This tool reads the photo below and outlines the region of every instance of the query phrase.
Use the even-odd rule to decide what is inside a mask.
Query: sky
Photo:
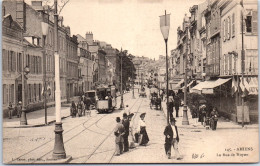
[[[94,36],[94,40],[104,41],[112,45],[112,47],[119,49],[122,47],[123,49],[136,56],[146,56],[146,57],[158,59],[160,55],[165,55],[165,45],[163,37],[160,30],[159,16],[164,14],[166,9],[167,14],[171,13],[170,20],[170,31],[168,41],[168,53],[170,56],[170,50],[176,48],[177,38],[177,28],[182,25],[183,18],[186,12],[190,16],[189,8],[197,4],[204,2],[206,0],[70,0],[60,13],[64,18],[64,26],[70,26],[71,30],[71,34],[75,35],[79,34],[84,37],[87,32],[91,31]],[[59,3],[62,0],[58,0]]]

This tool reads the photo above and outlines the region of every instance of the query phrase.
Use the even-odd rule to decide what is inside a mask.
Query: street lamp
[[[185,67],[184,65],[185,70],[184,83],[185,83],[184,90],[184,99],[183,114],[182,125],[189,125],[188,117],[187,112],[187,69],[188,71],[187,66],[187,59],[189,47],[189,33],[188,35],[189,28],[188,24],[189,20],[189,18],[186,13],[184,19],[185,24],[186,28],[185,26],[186,32],[186,56],[185,54],[184,59]]]
[[[55,59],[55,103],[56,120],[55,127],[55,131],[54,129],[55,135],[55,141],[54,145],[53,154],[52,155],[53,159],[66,159],[66,154],[63,141],[63,131],[61,119],[61,109],[60,82],[60,77],[59,68],[60,70],[59,63],[58,43],[58,21],[57,6],[58,8],[57,0],[54,0],[54,31],[55,37],[54,35],[55,43],[54,45],[55,51],[54,55]],[[67,157],[68,160],[71,159],[71,155]]]
[[[30,71],[29,67],[28,66],[24,67],[24,53],[22,56],[22,70],[23,68],[22,75],[22,111],[20,121],[20,125],[27,125],[26,111],[25,98],[25,77]]]
[[[44,102],[45,118],[45,125],[49,124],[47,122],[47,103],[46,99],[47,101],[46,97],[47,99],[46,94],[47,90],[46,83],[46,60],[45,45],[46,37],[48,33],[48,29],[49,27],[48,23],[42,22],[41,24],[42,28],[43,42],[42,41],[43,47],[43,73],[44,71],[43,75],[44,91],[43,90],[44,95],[43,93],[44,97]]]
[[[165,11],[165,15],[161,16],[160,17],[160,26],[161,32],[165,41],[166,49],[166,82],[167,80],[166,89],[167,99],[166,103],[167,109],[167,124],[169,124],[169,114],[168,103],[169,99],[168,84],[168,56],[167,43],[169,34],[170,24],[170,14],[166,14],[166,9]]]
[[[122,78],[122,47],[121,49],[120,55],[121,61],[121,100],[120,109],[124,109],[123,96],[123,91],[122,87],[123,83]]]

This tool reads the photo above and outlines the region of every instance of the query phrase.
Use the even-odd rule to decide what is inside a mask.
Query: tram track
[[[27,152],[21,155],[20,156],[13,159],[11,159],[13,160],[6,163],[11,164],[12,164],[14,160],[15,161],[16,161],[33,152],[43,147],[54,140],[56,139],[54,138],[53,138],[48,141],[42,144],[31,150],[30,150]],[[88,122],[92,119],[98,116],[98,114],[94,115],[96,116],[93,116],[82,123],[79,124],[75,126],[67,131],[62,134],[65,135],[66,135],[75,129],[84,124]]]
[[[100,152],[96,153],[96,152],[105,142],[112,134],[114,130],[114,127],[113,130],[110,131],[106,136],[93,151],[93,152],[88,155],[86,156],[88,156],[86,160],[83,162],[81,163],[87,163],[88,160],[93,156],[100,153]],[[139,100],[141,99],[139,97],[134,103],[129,110],[131,113],[131,111]],[[113,157],[115,153],[116,152],[113,152],[111,157],[110,158],[108,163],[110,163],[113,158]],[[138,111],[137,109],[136,114],[139,110],[141,105],[142,105],[143,99],[142,99],[138,107]],[[107,152],[113,151],[115,150],[109,150]],[[101,152],[103,153],[105,153],[105,152]],[[102,129],[101,127],[100,129]]]
[[[133,113],[135,113],[133,119],[132,120],[134,125],[134,121],[136,117],[137,113],[139,113],[140,107],[142,104],[144,99],[142,97],[142,100],[139,106],[138,107],[137,111],[135,112]],[[109,160],[108,164],[109,162],[110,164],[112,160],[115,155],[115,151]],[[139,99],[140,99],[140,98],[139,97]]]

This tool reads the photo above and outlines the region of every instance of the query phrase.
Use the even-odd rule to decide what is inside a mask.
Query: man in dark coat
[[[180,100],[180,99],[178,95],[175,95],[174,100],[174,105],[176,113],[176,117],[179,117],[178,112],[179,114]]]
[[[124,135],[125,130],[123,124],[122,125],[120,117],[117,117],[116,120],[117,124],[114,130],[115,137],[116,149],[116,154],[117,156],[123,153],[123,141],[124,141],[122,136]]]
[[[164,131],[165,139],[165,150],[166,154],[168,157],[169,160],[171,157],[171,146],[173,146],[175,153],[177,161],[178,160],[182,159],[180,157],[180,155],[178,150],[178,146],[179,138],[177,126],[175,124],[176,120],[174,119],[175,118],[171,119],[171,121],[169,125],[167,125]]]
[[[91,107],[91,99],[88,97],[87,96],[84,102],[87,116],[88,115],[91,116],[90,105]]]
[[[129,150],[129,143],[128,139],[129,133],[129,127],[130,123],[128,119],[128,115],[125,113],[124,112],[123,117],[122,123],[125,129],[125,132],[123,136],[124,142],[124,152],[130,151]]]

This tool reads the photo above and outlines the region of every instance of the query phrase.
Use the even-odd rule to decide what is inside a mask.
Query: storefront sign
[[[204,94],[213,94],[214,93],[213,88],[208,89],[204,89],[203,87],[202,92]]]

